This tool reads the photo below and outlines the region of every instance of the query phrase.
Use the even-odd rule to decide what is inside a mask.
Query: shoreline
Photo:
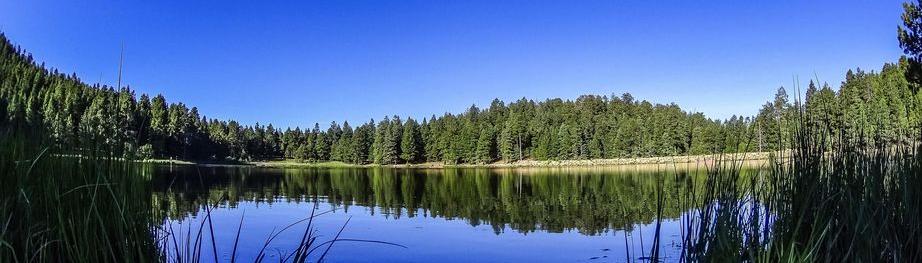
[[[781,152],[776,151],[772,152],[758,152],[723,154],[653,157],[622,158],[608,159],[566,160],[547,160],[543,161],[533,160],[524,160],[513,162],[498,162],[486,164],[446,164],[438,162],[431,162],[415,164],[353,164],[341,162],[321,162],[313,163],[294,160],[272,160],[237,163],[203,163],[179,160],[155,159],[144,160],[140,162],[160,164],[240,167],[307,168],[372,168],[376,167],[401,168],[437,169],[454,168],[549,168],[572,167],[602,167],[625,166],[660,165],[678,164],[689,165],[693,164],[700,165],[713,165],[717,160],[741,162],[745,165],[759,165],[767,163],[771,155],[778,156]]]

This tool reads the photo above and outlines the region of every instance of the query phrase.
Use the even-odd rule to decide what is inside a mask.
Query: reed
[[[896,145],[880,143],[868,144],[875,134],[854,135],[845,130],[833,131],[817,131],[810,127],[804,114],[800,114],[793,129],[788,151],[777,153],[762,172],[744,177],[733,157],[725,158],[726,163],[707,168],[702,193],[689,194],[693,200],[687,208],[694,212],[683,223],[682,261],[721,261],[790,262],[794,261],[851,262],[918,261],[922,260],[922,199],[919,192],[922,187],[922,162],[919,155],[919,137],[910,140],[917,143]]]
[[[157,261],[157,247],[153,238],[150,211],[150,192],[147,175],[138,166],[87,150],[78,157],[59,155],[60,151],[36,134],[41,134],[40,130],[18,127],[0,126],[0,223],[0,262],[52,262],[66,261],[89,262],[142,262]]]

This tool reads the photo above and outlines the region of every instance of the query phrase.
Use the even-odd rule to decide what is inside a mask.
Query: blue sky
[[[120,46],[124,43],[126,60],[123,81],[141,93],[163,93],[170,102],[180,101],[197,108],[207,117],[232,118],[247,124],[272,122],[277,126],[311,126],[318,121],[323,127],[331,121],[362,122],[387,115],[422,117],[447,112],[461,112],[472,104],[487,105],[494,97],[509,101],[523,97],[539,100],[558,97],[572,99],[582,94],[610,95],[631,92],[635,97],[661,103],[674,102],[689,110],[700,111],[712,117],[725,118],[735,114],[751,115],[783,85],[791,88],[794,76],[805,82],[816,77],[837,86],[848,68],[877,69],[901,56],[895,34],[900,21],[901,1],[699,1],[229,1],[0,1],[0,30],[47,65],[65,72],[75,72],[86,82],[116,83]]]

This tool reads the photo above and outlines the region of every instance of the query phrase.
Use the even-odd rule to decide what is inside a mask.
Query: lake
[[[260,251],[266,251],[269,263],[288,255],[300,243],[308,222],[298,223],[283,231],[263,250],[263,246],[270,235],[315,213],[326,213],[314,218],[312,223],[320,242],[333,239],[342,227],[340,238],[379,242],[343,241],[334,243],[324,262],[621,262],[637,260],[649,254],[654,243],[657,212],[661,214],[659,249],[666,260],[677,259],[681,252],[682,221],[689,212],[681,197],[696,179],[687,169],[677,169],[671,166],[603,168],[528,168],[488,169],[478,168],[420,169],[383,168],[295,168],[172,166],[156,166],[153,178],[153,209],[164,230],[174,234],[166,246],[171,255],[192,253],[174,247],[186,247],[183,242],[194,242],[200,227],[212,226],[219,261],[230,261],[241,220],[236,256],[239,262],[251,262]],[[201,243],[203,258],[212,261],[211,234],[206,231]],[[310,259],[314,262],[325,249],[321,247]],[[663,195],[661,210],[657,210],[659,192]]]

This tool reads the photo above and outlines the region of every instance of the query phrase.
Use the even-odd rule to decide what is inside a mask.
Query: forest
[[[478,164],[524,160],[559,160],[642,157],[778,150],[787,145],[798,110],[805,110],[811,125],[831,131],[846,129],[856,142],[867,145],[878,143],[906,143],[919,120],[916,85],[907,80],[911,59],[904,57],[896,63],[885,64],[880,71],[849,70],[837,89],[818,81],[809,81],[804,97],[788,95],[788,89],[779,88],[774,98],[766,102],[755,116],[734,116],[726,120],[712,119],[699,112],[690,112],[673,103],[662,104],[636,99],[629,94],[602,96],[588,94],[572,100],[558,98],[536,101],[524,98],[508,103],[496,99],[487,107],[472,106],[463,113],[448,113],[419,120],[408,117],[390,116],[358,124],[332,122],[324,130],[318,122],[311,127],[280,128],[269,124],[245,125],[233,120],[209,119],[197,109],[179,102],[170,102],[162,95],[137,94],[131,88],[87,84],[74,74],[68,75],[49,68],[0,33],[0,122],[43,129],[60,149],[92,147],[121,156],[145,159],[176,159],[209,162],[242,162],[258,160],[291,159],[307,162],[336,161],[355,164],[397,164],[430,162]],[[795,94],[801,94],[801,87],[795,86]]]
[[[840,84],[816,79],[779,88],[763,105],[753,105],[754,115],[715,119],[672,103],[663,104],[623,95],[586,95],[573,99],[520,100],[472,106],[465,111],[420,118],[389,116],[363,123],[315,123],[306,127],[284,127],[208,118],[197,108],[158,95],[138,94],[128,86],[92,84],[43,64],[0,32],[0,262],[232,262],[252,256],[257,261],[322,262],[335,241],[368,241],[408,250],[376,252],[363,245],[339,255],[355,254],[364,262],[379,255],[417,252],[418,261],[524,261],[497,257],[500,253],[475,253],[473,247],[494,247],[519,256],[564,254],[562,247],[572,236],[559,239],[547,234],[582,234],[576,245],[592,252],[623,249],[625,262],[922,262],[922,99],[922,0],[905,4],[896,36],[905,55],[875,70],[849,69]],[[384,166],[419,163],[480,164],[529,160],[562,160],[710,154],[720,154],[704,167],[689,164],[686,170],[666,163],[641,172],[638,167],[617,167],[479,169],[475,168],[411,169]],[[286,159],[309,163],[335,162],[382,165],[367,167],[281,169],[230,165],[162,165],[134,162],[138,160],[178,159],[206,163],[234,163]],[[318,232],[313,217],[336,212],[343,222],[338,232]],[[753,168],[729,153],[770,151],[772,157]],[[391,244],[393,238],[450,248],[446,251]],[[458,231],[436,228],[441,221],[454,230],[458,219],[480,227]],[[372,221],[362,213],[379,214],[381,224],[348,226],[354,214],[358,225]],[[293,230],[293,238],[281,238],[279,250],[269,244],[285,229]],[[534,235],[500,239],[498,232],[508,229]],[[577,261],[601,262],[616,259],[575,254]],[[493,230],[491,239],[466,239],[463,235]],[[269,235],[241,239],[241,233],[270,229]],[[450,220],[399,222],[397,217]],[[590,235],[605,243],[598,247],[588,241]],[[379,226],[405,224],[395,231]],[[528,249],[516,249],[508,244],[525,244]],[[385,240],[364,240],[365,236],[389,238]],[[318,204],[334,208],[323,213]],[[688,83],[698,89],[708,83]],[[419,234],[430,230],[434,238]]]

